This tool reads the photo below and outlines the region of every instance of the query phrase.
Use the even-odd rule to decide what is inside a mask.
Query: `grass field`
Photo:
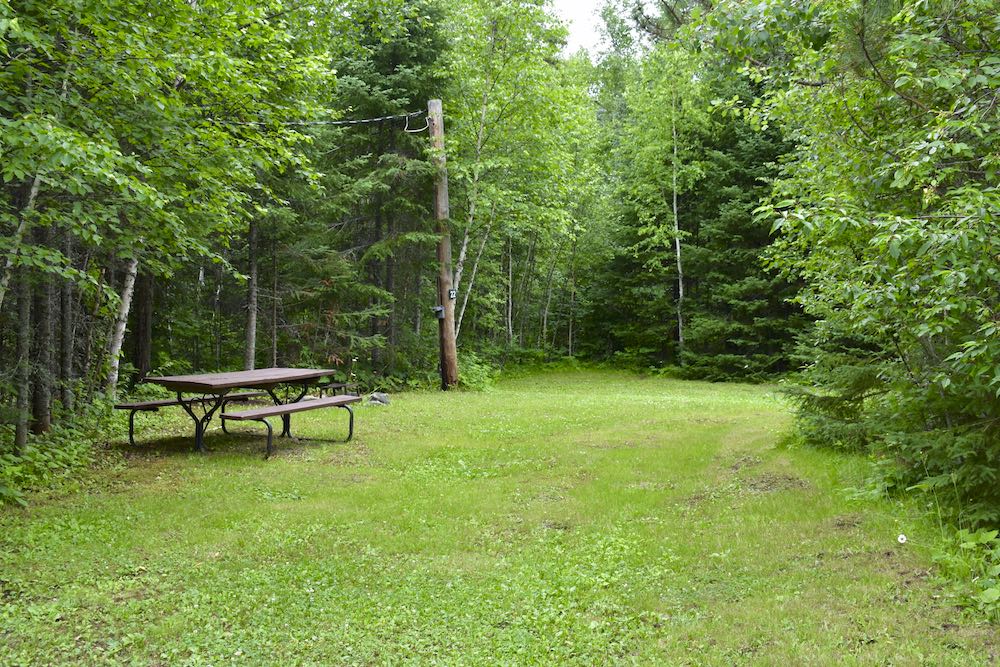
[[[358,432],[353,443],[278,440],[278,456],[264,462],[260,425],[235,426],[243,435],[209,434],[207,456],[188,452],[189,423],[179,411],[140,417],[140,452],[126,452],[125,464],[93,473],[93,481],[70,493],[36,500],[29,509],[0,509],[0,664],[281,665],[398,664],[983,664],[995,660],[1000,647],[993,628],[964,619],[938,592],[927,574],[934,528],[901,502],[855,500],[846,489],[859,484],[863,461],[781,444],[791,425],[787,407],[766,387],[681,382],[602,371],[560,371],[504,381],[489,392],[417,393],[394,396],[391,407],[358,409]],[[329,410],[293,416],[294,431],[307,438],[332,438],[344,433],[345,414]]]

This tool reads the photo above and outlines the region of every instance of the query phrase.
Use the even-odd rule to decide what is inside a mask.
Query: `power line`
[[[408,132],[418,132],[427,129],[427,127],[411,130],[408,126],[409,119],[417,116],[426,115],[426,111],[421,110],[408,113],[361,119],[343,120],[321,120],[307,121],[303,120],[281,121],[276,124],[287,126],[342,126],[371,124],[401,119],[407,119],[407,125],[404,129]],[[273,124],[260,121],[237,121],[221,120],[212,118],[213,123],[248,126],[265,126]]]
[[[407,119],[422,115],[426,115],[426,111],[421,110],[407,113],[362,119],[344,120],[316,121],[290,121],[282,123],[288,125],[329,125],[333,126],[344,125],[349,125],[370,124],[400,119]]]

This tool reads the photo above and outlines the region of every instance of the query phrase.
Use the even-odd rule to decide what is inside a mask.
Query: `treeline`
[[[370,388],[432,385],[438,372],[432,179],[423,111],[429,98],[444,100],[461,381],[474,386],[501,364],[573,356],[698,378],[761,380],[794,373],[802,436],[810,442],[875,454],[887,488],[931,488],[976,524],[1000,520],[998,285],[997,98],[1000,71],[993,1],[906,0],[827,3],[679,0],[655,4],[613,0],[604,7],[606,46],[593,58],[562,53],[566,32],[544,0],[379,0],[287,2],[0,0],[0,255],[0,400],[3,461],[18,463],[53,422],[104,402],[124,382],[130,392],[145,374],[303,364],[330,366]]]
[[[599,163],[608,180],[601,213],[609,224],[592,226],[604,249],[593,257],[585,297],[588,303],[585,351],[591,356],[692,377],[719,380],[770,379],[790,370],[795,337],[808,320],[792,301],[799,284],[765,268],[764,252],[771,242],[770,224],[753,213],[770,194],[770,182],[777,177],[779,160],[792,146],[776,128],[755,128],[748,119],[726,112],[719,101],[736,100],[751,104],[762,88],[742,75],[723,52],[704,47],[680,30],[697,27],[665,10],[662,17],[647,16],[641,6],[609,2],[604,11],[609,47],[595,66],[596,100],[601,127],[596,139]]]
[[[845,8],[817,7],[798,15],[765,17],[787,46],[786,74],[792,84],[775,93],[760,110],[795,138],[796,149],[784,164],[768,214],[774,217],[781,236],[773,251],[774,264],[805,283],[798,300],[819,322],[801,342],[806,381],[798,395],[804,435],[812,442],[875,453],[882,464],[884,486],[901,490],[915,486],[933,493],[944,506],[957,509],[965,524],[997,526],[1000,518],[1000,339],[997,335],[1000,310],[1000,193],[997,178],[1000,150],[998,95],[1000,88],[1000,38],[995,1],[863,2]]]
[[[464,382],[480,382],[497,362],[543,349],[557,355],[578,345],[577,248],[597,188],[589,141],[595,127],[588,60],[561,57],[566,31],[542,2],[440,2],[389,0],[327,3],[58,1],[0,3],[0,148],[3,158],[0,212],[2,275],[0,286],[0,448],[5,470],[21,470],[54,423],[69,426],[93,404],[103,411],[118,392],[149,390],[135,383],[146,375],[274,365],[327,365],[371,388],[431,384],[436,375],[435,244],[425,111],[429,98],[445,100],[457,308]]]
[[[695,94],[689,88],[711,84],[712,107],[745,121],[754,131],[722,151],[759,150],[779,158],[767,173],[769,196],[754,216],[773,227],[777,237],[763,255],[770,268],[798,289],[794,299],[812,321],[800,331],[791,366],[799,370],[795,391],[802,435],[809,443],[871,454],[878,467],[877,489],[929,491],[941,510],[968,526],[996,526],[1000,519],[1000,317],[1000,194],[998,190],[1000,50],[996,3],[989,0],[861,0],[843,3],[727,2],[666,2],[660,15],[650,15],[640,3],[621,6],[657,45],[643,66],[677,68],[695,58],[699,69],[649,108],[659,108],[659,123],[689,114],[677,131],[700,124],[682,105]],[[639,184],[700,178],[697,155]],[[641,224],[643,207],[665,207],[666,197],[639,190],[635,199]],[[719,85],[712,76],[720,68],[738,75],[740,86]],[[996,575],[984,567],[983,596],[996,596]],[[996,546],[995,533],[985,533],[979,544]],[[730,295],[736,282],[729,281],[717,293]],[[649,85],[638,99],[655,94]]]
[[[0,149],[2,153],[0,319],[4,422],[13,425],[13,448],[23,451],[29,429],[38,435],[102,391],[114,395],[120,372],[119,360],[137,291],[145,296],[152,277],[177,276],[180,267],[200,259],[228,270],[227,258],[219,251],[244,226],[254,201],[270,195],[263,174],[303,169],[298,147],[308,138],[286,121],[317,114],[313,96],[329,83],[331,72],[320,48],[320,32],[340,29],[329,21],[282,14],[280,6],[255,3],[119,2],[27,2],[0,4]]]

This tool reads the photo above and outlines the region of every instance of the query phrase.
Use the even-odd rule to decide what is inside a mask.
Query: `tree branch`
[[[856,33],[858,37],[861,48],[866,60],[869,64],[879,81],[889,90],[901,98],[909,102],[915,106],[926,112],[931,112],[930,108],[923,104],[923,103],[899,90],[896,86],[885,78],[874,61],[869,51],[865,36],[865,25],[864,20],[862,17],[860,27]]]

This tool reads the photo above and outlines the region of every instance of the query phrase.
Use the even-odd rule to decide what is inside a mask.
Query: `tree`
[[[260,187],[259,173],[278,169],[295,159],[294,147],[304,137],[281,121],[310,113],[307,94],[325,78],[309,39],[291,37],[292,16],[282,17],[277,4],[149,1],[144,3],[98,2],[24,2],[0,5],[0,86],[4,101],[0,111],[4,163],[0,173],[0,255],[0,301],[17,271],[40,298],[27,311],[40,328],[32,338],[34,365],[30,388],[19,373],[18,396],[34,390],[37,430],[45,430],[52,403],[53,372],[62,372],[61,385],[72,382],[72,347],[58,366],[49,353],[59,301],[53,295],[70,289],[94,305],[85,348],[106,329],[106,355],[93,364],[88,351],[83,353],[92,388],[100,382],[113,395],[117,385],[119,364],[137,272],[168,276],[178,263],[196,257],[222,259],[211,247],[214,237],[228,235],[244,217],[248,193]],[[70,301],[66,330],[71,336],[74,328]]]
[[[706,95],[696,75],[697,61],[682,50],[664,46],[649,53],[626,92],[628,106],[618,148],[620,162],[629,162],[630,168],[620,177],[619,196],[622,204],[618,212],[621,232],[619,255],[613,272],[621,272],[633,257],[639,261],[640,277],[630,300],[645,300],[641,292],[653,289],[650,278],[657,283],[671,282],[675,289],[656,289],[655,311],[665,304],[673,311],[670,324],[675,335],[663,337],[653,333],[649,344],[638,345],[661,359],[683,360],[684,336],[684,280],[682,242],[686,235],[681,223],[682,197],[703,176],[702,145],[711,128]],[[657,312],[657,330],[666,325],[664,312]],[[665,349],[664,342],[673,338],[672,350]]]
[[[589,199],[594,177],[589,158],[594,129],[593,105],[586,92],[590,81],[589,64],[579,58],[560,63],[558,52],[566,32],[543,6],[536,2],[492,3],[469,1],[454,14],[452,31],[460,36],[448,61],[452,84],[444,102],[449,114],[449,160],[457,233],[454,285],[459,295],[457,323],[461,345],[481,348],[499,344],[507,355],[514,346],[532,346],[525,341],[549,338],[550,324],[558,331],[552,307],[554,286],[569,274],[570,248],[580,229],[582,206]]]
[[[806,283],[799,300],[818,323],[802,350],[811,360],[800,395],[804,433],[816,443],[873,449],[893,463],[894,483],[948,489],[970,522],[995,522],[1000,516],[1000,495],[993,481],[998,471],[996,422],[1000,415],[1000,346],[996,332],[998,256],[996,248],[1000,199],[995,180],[1000,146],[993,128],[999,117],[994,95],[1000,79],[994,2],[864,2],[825,6],[811,18],[828,32],[825,41],[794,40],[789,85],[771,90],[757,118],[779,123],[797,143],[794,157],[785,164],[769,209],[782,236],[772,257],[775,264]],[[797,85],[807,75],[821,85]]]

